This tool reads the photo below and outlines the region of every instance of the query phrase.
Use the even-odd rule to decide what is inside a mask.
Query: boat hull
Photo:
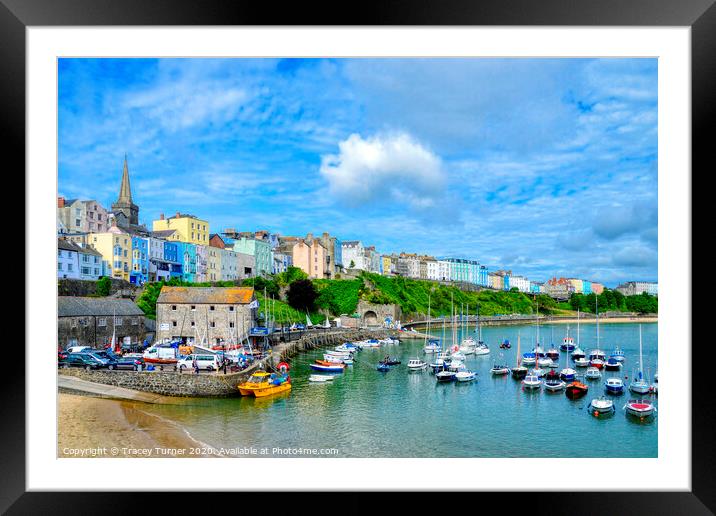
[[[583,384],[576,384],[574,383],[567,386],[565,390],[565,394],[567,398],[572,399],[579,399],[583,397],[587,394],[588,390],[587,386]]]
[[[291,390],[291,382],[285,382],[279,385],[272,385],[268,387],[256,389],[252,391],[253,396],[258,398],[263,397],[269,396]]]

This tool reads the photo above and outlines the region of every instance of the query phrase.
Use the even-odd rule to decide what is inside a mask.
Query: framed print
[[[706,514],[713,510],[713,439],[710,429],[706,382],[692,345],[691,168],[703,166],[712,119],[716,9],[707,0],[675,7],[659,2],[559,5],[453,3],[403,12],[390,2],[349,20],[219,2],[139,5],[123,2],[78,9],[79,3],[3,1],[3,141],[26,172],[26,367],[8,386],[4,467],[19,473],[4,484],[3,503],[10,513],[38,512],[58,500],[105,508],[108,496],[84,491],[188,491],[514,491],[525,500],[547,495],[563,513],[598,507]]]

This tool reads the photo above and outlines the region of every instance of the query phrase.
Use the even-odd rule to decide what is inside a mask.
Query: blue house
[[[137,236],[132,236],[132,256],[130,276],[130,283],[140,285],[145,283],[149,278],[149,258],[148,239]]]
[[[583,294],[587,295],[592,293],[592,286],[591,281],[585,280],[583,280],[582,283],[583,290]]]
[[[165,262],[168,262],[169,266],[170,277],[182,277],[182,262],[180,261],[179,248],[178,242],[174,242],[164,241],[164,258]]]
[[[197,269],[196,262],[196,245],[192,243],[182,242],[177,242],[178,255],[178,259],[182,267],[182,277],[184,281],[191,282],[195,282]]]

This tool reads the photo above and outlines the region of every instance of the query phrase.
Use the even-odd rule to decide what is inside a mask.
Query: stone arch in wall
[[[369,310],[364,313],[363,318],[363,323],[368,326],[376,326],[380,324],[378,317],[375,311]]]

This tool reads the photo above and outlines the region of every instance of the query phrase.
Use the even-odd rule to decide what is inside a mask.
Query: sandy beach
[[[200,445],[185,434],[181,429],[162,419],[148,414],[141,409],[141,403],[122,401],[61,393],[58,396],[58,457],[97,457],[101,458],[116,457],[197,457],[190,452]]]

